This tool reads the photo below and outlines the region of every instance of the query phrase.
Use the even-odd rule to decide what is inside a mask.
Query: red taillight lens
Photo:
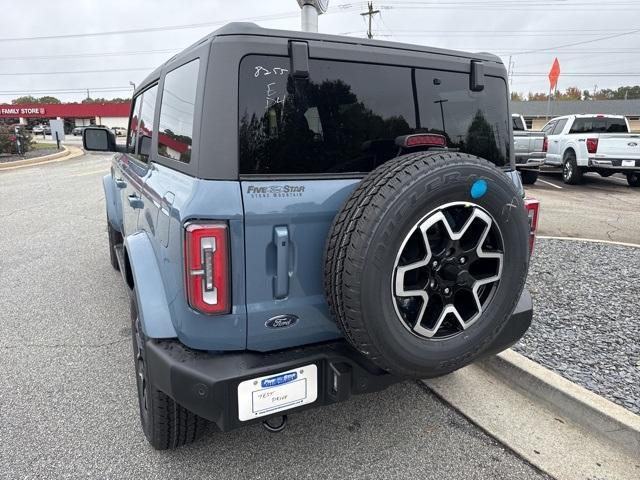
[[[529,251],[530,255],[533,253],[538,224],[539,210],[539,201],[535,199],[529,198],[525,198],[524,202],[526,211],[528,216],[529,224]]]
[[[588,153],[594,154],[597,152],[598,144],[598,138],[587,138],[586,143]]]
[[[408,148],[420,146],[446,147],[446,139],[444,136],[435,134],[415,134],[411,135],[404,136],[404,147]]]
[[[203,313],[210,314],[221,314],[228,313],[230,308],[229,293],[229,262],[228,239],[228,226],[224,223],[192,223],[185,226],[185,274],[188,300],[191,307]]]
[[[548,150],[548,137],[547,139],[546,135],[543,141],[542,151],[545,152],[549,151]]]

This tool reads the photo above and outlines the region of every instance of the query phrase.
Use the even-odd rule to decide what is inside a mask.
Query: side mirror
[[[90,127],[83,129],[83,148],[88,151],[105,151],[116,152],[116,145],[115,134],[109,130],[103,128]]]

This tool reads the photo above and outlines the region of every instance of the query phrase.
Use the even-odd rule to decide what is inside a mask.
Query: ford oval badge
[[[285,314],[283,315],[279,315],[271,318],[265,322],[265,326],[272,329],[281,328],[285,328],[290,327],[297,323],[299,319],[296,315],[290,314]]]

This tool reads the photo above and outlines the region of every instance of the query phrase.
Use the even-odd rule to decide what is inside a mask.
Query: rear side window
[[[190,162],[193,136],[193,128],[199,66],[199,60],[194,60],[166,74],[164,84],[161,104],[158,143],[158,153],[163,156],[186,163]]]
[[[240,65],[239,122],[240,174],[300,174],[365,173],[396,156],[399,150],[395,142],[396,137],[412,133],[427,132],[446,134],[449,147],[480,154],[492,154],[488,158],[501,165],[508,161],[508,116],[506,88],[503,81],[488,77],[487,93],[476,94],[469,91],[468,74],[440,72],[437,76],[440,83],[436,86],[432,75],[426,71],[402,67],[309,59],[310,79],[296,81],[288,75],[289,61],[287,57],[258,56],[252,55],[244,58]],[[494,105],[483,101],[489,95]],[[489,148],[483,143],[491,143],[494,148]],[[494,99],[496,88],[499,98]],[[487,140],[477,141],[485,135]]]
[[[545,125],[542,130],[545,134],[550,135],[551,133],[554,129],[557,123],[557,121],[552,121]]]
[[[521,117],[515,117],[514,115],[513,120],[513,130],[516,131],[522,131],[526,130],[525,124],[523,122]]]
[[[570,133],[628,133],[627,125],[624,118],[620,118],[593,117],[591,118],[576,118],[571,128]]]
[[[565,119],[560,119],[557,123],[552,133],[549,134],[553,135],[560,135],[564,129],[567,122],[567,121],[566,117]]]

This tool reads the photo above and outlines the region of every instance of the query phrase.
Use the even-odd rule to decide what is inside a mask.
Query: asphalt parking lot
[[[536,184],[526,186],[526,194],[541,200],[541,210],[539,228],[539,234],[544,235],[588,238],[640,244],[640,189],[629,187],[625,177],[617,174],[607,178],[591,173],[586,174],[582,185],[565,185],[559,173],[547,173],[541,174]]]
[[[155,452],[147,445],[139,426],[133,369],[127,294],[120,277],[109,265],[101,177],[108,171],[110,155],[91,154],[65,162],[0,172],[0,269],[2,273],[0,321],[3,327],[0,339],[0,478],[241,478],[323,478],[525,479],[546,477],[478,429],[428,391],[412,382],[399,384],[382,393],[356,398],[346,403],[293,416],[285,432],[273,435],[258,426],[223,434],[212,432],[194,445],[172,452]]]

